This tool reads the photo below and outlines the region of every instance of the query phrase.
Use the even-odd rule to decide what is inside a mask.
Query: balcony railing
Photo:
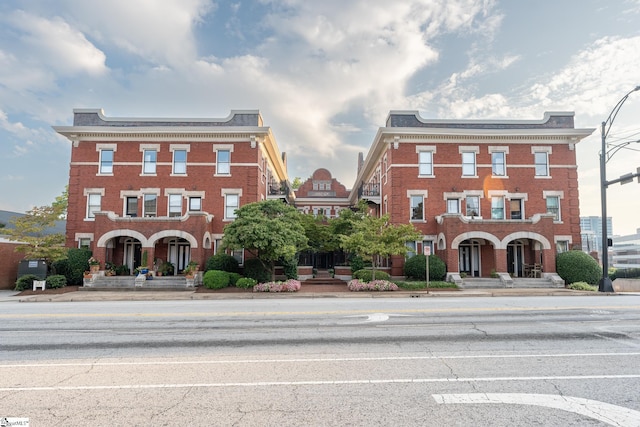
[[[358,194],[360,198],[375,197],[380,197],[380,184],[378,183],[369,183],[367,184],[362,184],[359,189]]]

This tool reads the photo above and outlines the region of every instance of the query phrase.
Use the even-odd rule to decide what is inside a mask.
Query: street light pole
[[[607,182],[606,175],[606,164],[608,160],[607,155],[606,139],[613,123],[621,107],[633,92],[640,90],[640,86],[636,86],[633,90],[629,91],[625,96],[621,98],[611,112],[606,121],[602,121],[601,134],[601,139],[600,168],[601,190],[601,197],[602,249],[602,277],[599,283],[598,291],[603,292],[614,292],[612,282],[608,275],[608,253],[607,206],[607,196],[606,192],[609,184],[613,182]],[[618,179],[614,182],[620,182]]]

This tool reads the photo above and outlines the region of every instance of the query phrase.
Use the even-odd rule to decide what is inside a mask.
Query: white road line
[[[88,366],[135,366],[158,365],[193,365],[216,364],[255,364],[278,363],[307,363],[358,362],[430,360],[452,360],[461,359],[465,360],[482,359],[512,359],[545,358],[616,357],[631,357],[640,356],[640,352],[627,352],[625,353],[570,353],[548,354],[517,354],[475,355],[409,356],[357,357],[313,358],[249,359],[232,360],[170,360],[119,362],[83,362],[61,363],[39,363],[17,364],[0,364],[0,368],[43,367]]]
[[[569,396],[538,394],[483,393],[474,393],[472,394],[442,394],[432,395],[436,402],[440,404],[507,404],[530,405],[554,408],[586,416],[608,424],[620,427],[640,427],[640,412],[627,408],[599,401]]]
[[[462,378],[436,378],[414,379],[382,379],[360,380],[310,381],[280,381],[217,383],[156,384],[137,384],[81,386],[44,386],[22,387],[1,387],[0,392],[30,391],[34,392],[41,391],[63,391],[96,390],[145,389],[205,388],[242,387],[267,387],[290,386],[315,386],[338,385],[361,385],[396,384],[451,383],[485,382],[542,381],[581,380],[607,380],[630,379],[640,379],[640,374],[636,375],[596,375],[574,376],[550,376],[528,377],[496,377]]]

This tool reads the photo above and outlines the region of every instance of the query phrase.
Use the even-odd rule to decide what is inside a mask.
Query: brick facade
[[[163,119],[107,118],[98,110],[74,110],[74,126],[54,128],[72,141],[69,187],[69,207],[67,219],[66,242],[67,247],[88,246],[103,264],[107,261],[119,265],[127,265],[131,271],[140,265],[142,256],[146,251],[149,267],[156,261],[173,263],[179,273],[191,259],[202,265],[216,250],[226,224],[232,221],[234,207],[270,198],[289,198],[285,163],[270,129],[262,125],[262,119],[258,111],[233,111],[229,117],[222,119]]]
[[[136,267],[144,250],[150,258],[177,263],[177,272],[190,258],[202,263],[215,251],[234,206],[225,206],[228,197],[237,197],[238,206],[271,198],[279,198],[305,212],[335,217],[341,209],[353,208],[361,198],[368,200],[372,215],[389,214],[393,223],[412,223],[424,237],[413,245],[414,252],[421,252],[425,244],[446,262],[448,271],[486,277],[497,272],[520,276],[528,264],[543,264],[545,274],[554,272],[556,251],[580,246],[579,199],[575,145],[595,129],[574,129],[573,113],[546,113],[542,120],[425,120],[416,112],[390,112],[385,127],[380,128],[366,158],[360,154],[356,184],[349,190],[335,179],[327,169],[319,169],[294,193],[290,190],[285,157],[279,150],[272,134],[257,111],[233,112],[225,119],[165,119],[107,118],[98,110],[74,110],[74,126],[54,128],[72,141],[66,246],[77,246],[86,241],[100,260]],[[387,264],[393,276],[403,276],[404,257],[392,257]],[[153,173],[145,172],[145,150],[154,152]],[[112,161],[101,174],[102,151],[112,152]],[[145,197],[156,198],[152,216],[145,213]],[[188,209],[193,198],[200,201],[196,210]],[[184,170],[175,172],[176,162],[181,162]],[[126,209],[137,201],[136,212]],[[186,159],[176,160],[178,150]],[[228,165],[220,165],[228,154]]]

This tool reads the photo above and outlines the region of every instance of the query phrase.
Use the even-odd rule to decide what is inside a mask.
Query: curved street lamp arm
[[[632,93],[640,90],[640,85],[638,85],[621,98],[612,110],[606,121],[602,122],[602,128],[603,136],[605,139],[608,135],[611,127],[616,117],[622,106],[626,101],[631,94]],[[608,122],[608,127],[606,126]],[[606,132],[605,130],[606,127]]]

